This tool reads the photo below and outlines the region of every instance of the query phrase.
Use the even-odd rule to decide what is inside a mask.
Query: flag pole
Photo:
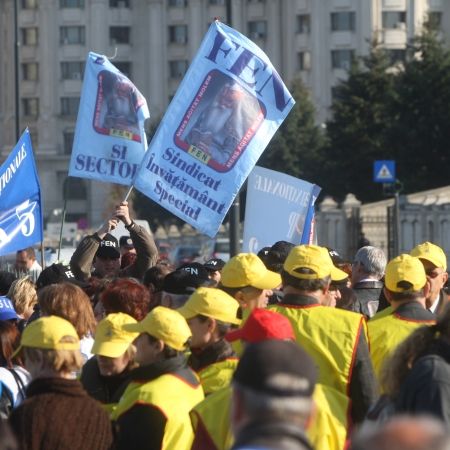
[[[66,177],[63,183],[63,210],[61,216],[61,222],[59,238],[57,261],[59,262],[60,258],[62,243],[63,228],[65,220],[67,201],[67,197],[66,193],[67,189],[67,185],[69,177]]]

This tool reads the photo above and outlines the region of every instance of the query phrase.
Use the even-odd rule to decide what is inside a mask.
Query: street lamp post
[[[20,46],[19,37],[18,12],[18,0],[13,0],[14,12],[14,60],[15,82],[15,123],[16,141],[18,141],[20,136],[20,117],[19,84],[19,44]]]

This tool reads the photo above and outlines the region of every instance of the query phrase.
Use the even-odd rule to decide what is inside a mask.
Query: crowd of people
[[[169,260],[161,259],[151,235],[130,218],[127,202],[122,202],[99,230],[81,240],[68,266],[57,263],[43,269],[36,265],[33,249],[18,250],[16,263],[22,272],[39,270],[38,279],[0,271],[0,449],[52,449],[275,450],[426,450],[450,450],[450,313],[446,254],[437,244],[425,242],[389,261],[381,249],[368,245],[359,248],[351,262],[343,259],[335,250],[315,245],[295,245],[281,240],[255,254],[241,253],[226,261],[214,258],[204,263],[192,262],[174,268]],[[121,220],[130,234],[119,241],[110,233]]]

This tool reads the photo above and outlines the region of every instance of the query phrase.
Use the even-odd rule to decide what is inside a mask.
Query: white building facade
[[[43,191],[44,212],[47,216],[55,209],[62,208],[64,183],[66,179],[82,83],[84,64],[88,52],[93,51],[113,58],[112,62],[130,78],[147,99],[152,116],[156,120],[162,116],[212,20],[217,17],[225,21],[227,0],[1,0],[0,5],[0,161],[4,160],[15,142],[14,1],[18,3],[20,128],[30,127]],[[402,60],[408,40],[420,31],[424,20],[430,15],[446,36],[450,29],[450,0],[229,0],[233,27],[247,35],[265,50],[287,84],[296,77],[301,77],[309,89],[317,111],[317,120],[319,124],[328,118],[334,86],[345,77],[353,56],[367,54],[371,40],[375,37],[388,49],[393,60]],[[71,177],[68,187],[68,220],[87,222],[89,226],[96,226],[104,219],[110,185]]]

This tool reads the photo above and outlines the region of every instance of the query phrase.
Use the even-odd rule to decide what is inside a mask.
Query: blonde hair
[[[36,287],[30,276],[26,276],[16,280],[12,283],[8,292],[7,296],[13,303],[16,311],[18,315],[23,315],[25,311],[31,309],[37,302],[37,298]]]
[[[62,350],[44,349],[29,347],[24,347],[23,353],[24,351],[25,365],[26,365],[28,361],[41,361],[42,365],[41,369],[43,370],[47,369],[61,373],[64,372],[76,372],[80,370],[84,361],[82,356],[80,350]],[[64,342],[70,342],[74,343],[76,342],[75,338],[69,336],[64,337]]]
[[[95,332],[96,322],[90,300],[86,293],[79,287],[71,283],[61,283],[47,286],[39,290],[38,295],[38,301],[43,313],[47,315],[55,315],[63,318],[70,322],[75,328],[80,339]]]

